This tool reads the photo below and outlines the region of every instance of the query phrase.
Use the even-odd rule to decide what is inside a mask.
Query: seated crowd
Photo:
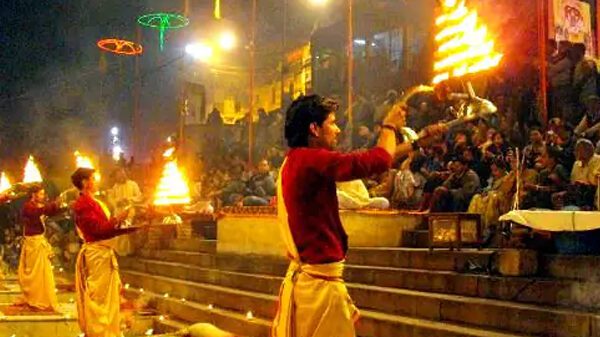
[[[384,174],[367,179],[338,184],[339,208],[350,209],[372,208],[384,209],[388,208],[426,212],[468,212],[481,214],[485,225],[493,225],[501,215],[517,205],[521,209],[541,208],[548,209],[574,209],[591,210],[597,207],[596,190],[600,168],[600,156],[595,153],[594,137],[582,138],[558,118],[554,118],[545,130],[539,127],[529,127],[529,140],[526,146],[520,148],[505,138],[504,134],[482,121],[450,131],[448,136],[396,163],[394,169]],[[216,198],[220,206],[265,206],[275,204],[277,168],[271,166],[271,162],[281,162],[283,150],[271,151],[275,156],[264,156],[255,169],[249,168],[240,156],[229,156],[227,161],[223,161],[208,169],[202,180],[203,194]]]

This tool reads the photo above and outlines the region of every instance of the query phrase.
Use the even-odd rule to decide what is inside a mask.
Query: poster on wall
[[[556,41],[567,40],[574,43],[585,43],[588,56],[596,55],[594,48],[594,40],[593,40],[591,8],[590,4],[579,0],[553,0],[553,5],[552,9],[553,15],[553,23],[551,31]]]

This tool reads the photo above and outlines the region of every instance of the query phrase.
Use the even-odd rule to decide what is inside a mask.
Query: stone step
[[[543,275],[556,278],[573,279],[592,281],[596,282],[596,281],[600,280],[600,256],[562,255],[546,255],[541,257],[539,266],[540,272]]]
[[[64,313],[49,315],[34,315],[0,316],[0,336],[31,337],[57,337],[80,336],[80,331],[74,309],[75,304],[61,305],[60,310]],[[153,325],[154,318],[150,316],[136,316],[131,327],[123,332],[125,337],[143,336]],[[7,304],[0,304],[3,306]]]
[[[209,253],[215,253],[217,240],[207,240],[195,238],[190,239],[179,239],[171,240],[169,248],[173,250],[194,252]]]
[[[4,291],[0,290],[0,303],[15,303],[23,297],[22,292],[17,287],[17,290],[12,290]],[[71,292],[67,292],[59,291],[57,295],[59,303],[74,303],[75,299],[75,293]]]
[[[443,322],[438,322],[414,318],[367,311],[361,311],[361,318],[357,324],[357,332],[362,337],[384,337],[388,336],[392,337],[423,337],[427,336],[444,337],[526,337],[526,335],[486,330]]]
[[[421,292],[410,290],[370,286],[348,283],[348,289],[357,306],[361,308],[397,315],[476,326],[487,328],[549,336],[596,336],[589,333],[595,329],[594,321],[600,320],[600,316],[591,314],[495,300]],[[275,302],[281,278],[268,277],[264,278],[260,275],[226,274],[220,278],[231,284],[226,287],[193,282],[167,277],[149,275],[145,273],[122,271],[123,279],[132,284],[154,292],[159,289],[179,298],[195,301],[202,301],[242,313],[250,310],[262,317],[273,317],[276,309]],[[509,310],[511,315],[503,314]]]
[[[443,322],[436,322],[428,320],[402,316],[385,314],[369,311],[362,311],[360,320],[357,325],[357,334],[362,337],[420,337],[425,336],[448,337],[526,337],[522,335],[499,332]],[[168,317],[165,321],[174,318],[188,322],[201,322],[210,323],[222,329],[248,337],[267,337],[270,333],[271,320],[258,317],[248,320],[245,314],[232,311],[213,305],[212,309],[205,303],[198,303],[191,301],[182,301],[171,297],[167,298],[155,293],[144,291],[143,296],[151,296],[152,302],[160,312],[166,313]]]
[[[270,328],[271,322],[259,317],[255,317],[251,320],[247,319],[245,314],[224,309],[214,305],[212,309],[208,307],[208,303],[201,303],[179,299],[171,297],[166,298],[162,295],[144,290],[143,294],[137,290],[129,288],[128,292],[133,292],[135,295],[148,297],[153,306],[169,320],[175,319],[179,321],[183,321],[190,324],[197,323],[210,323],[222,329],[241,336],[254,337],[268,337],[270,334]]]
[[[256,315],[260,317],[273,317],[276,311],[275,301],[276,295],[248,291],[211,284],[188,281],[169,277],[151,275],[144,273],[125,271],[121,271],[121,275],[124,281],[130,284],[130,289],[144,288],[144,292],[149,291],[159,294],[166,298],[171,298],[183,302],[190,301],[208,304],[212,304],[218,307],[243,313],[251,310]]]
[[[392,267],[439,270],[460,271],[465,270],[465,266],[470,262],[480,265],[487,265],[495,254],[495,250],[487,250],[465,249],[460,251],[438,250],[431,251],[419,248],[351,248],[346,259],[347,264]],[[261,268],[256,265],[276,267],[272,272],[264,271],[266,273],[283,274],[287,268],[288,262],[282,258],[256,257],[250,258],[241,255],[223,254],[214,255],[206,253],[170,250],[159,250],[143,249],[138,252],[138,256],[148,259],[167,261],[207,267],[217,264],[220,269],[239,270]]]
[[[153,331],[153,335],[160,334],[173,333],[181,330],[186,328],[189,325],[184,322],[174,319],[168,319],[163,317],[162,319],[158,318],[154,318]]]
[[[600,284],[567,280],[556,280],[536,278],[508,277],[440,271],[399,268],[361,266],[347,265],[344,278],[347,282],[420,291],[484,298],[563,307],[578,307],[589,310],[596,310],[600,308],[599,301],[595,300],[594,289],[599,289]],[[238,288],[244,286],[237,283],[237,279],[243,278],[243,273],[258,274],[262,277],[282,277],[284,271],[277,275],[267,274],[263,275],[264,271],[256,269],[252,270],[252,265],[247,265],[250,270],[244,270],[240,273],[199,267],[173,262],[164,262],[144,259],[126,258],[121,260],[121,266],[123,270],[130,270],[157,275],[170,276],[176,275],[180,278],[192,281],[208,283],[217,283]],[[277,278],[272,281],[269,293],[274,293],[278,286]],[[260,288],[252,288],[253,291],[261,291]]]
[[[494,256],[496,252],[495,250],[464,249],[460,251],[452,251],[439,249],[431,251],[426,248],[353,248],[348,251],[347,263],[353,265],[361,265],[387,267],[407,268],[437,270],[450,271],[464,271],[467,264],[472,263],[479,265],[487,265]]]
[[[425,248],[429,247],[429,231],[426,229],[419,229],[417,230],[410,230],[404,231],[402,239],[402,247]]]
[[[214,254],[179,250],[165,250],[143,249],[139,251],[137,255],[144,258],[165,261],[176,262],[205,267],[214,267],[216,259]]]

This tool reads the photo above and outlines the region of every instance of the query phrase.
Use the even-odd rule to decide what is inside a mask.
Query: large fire
[[[94,169],[94,167],[90,158],[81,154],[79,151],[74,151],[74,155],[76,159],[76,167],[79,168],[85,168]]]
[[[24,170],[24,174],[23,183],[39,183],[43,181],[41,174],[34,160],[33,156],[30,155]]]
[[[435,56],[433,84],[437,84],[450,78],[458,77],[483,71],[496,67],[504,56],[494,50],[494,41],[490,39],[486,26],[480,24],[478,15],[475,10],[469,10],[465,4],[466,0],[443,0],[442,5],[443,14],[436,19],[436,25],[439,31],[435,38],[438,48]]]
[[[164,154],[164,156],[167,160],[160,179],[155,191],[154,200],[154,205],[160,206],[173,205],[182,205],[189,204],[191,201],[189,188],[186,180],[183,174],[178,168],[177,159],[173,158],[174,148],[169,148]]]
[[[78,151],[75,151],[74,154],[76,162],[76,168],[81,168],[96,169],[93,164],[92,160],[89,157],[82,154]],[[100,181],[101,177],[99,172],[96,170],[95,174],[94,172],[94,177],[96,181]]]
[[[0,176],[0,193],[3,193],[11,189],[12,187],[12,185],[5,172],[2,172]]]

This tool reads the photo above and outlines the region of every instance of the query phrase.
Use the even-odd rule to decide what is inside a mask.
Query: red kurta
[[[376,174],[383,173],[391,167],[392,157],[382,148],[377,147],[365,152],[356,152],[347,154],[316,148],[297,148],[289,151],[282,173],[282,191],[288,216],[288,221],[293,238],[302,262],[312,264],[321,264],[341,261],[345,258],[348,246],[346,233],[340,221],[335,183],[339,181],[347,181],[364,178]]]
[[[93,198],[86,194],[80,194],[79,198],[75,201],[73,208],[75,216],[75,223],[80,232],[87,243],[105,240],[134,231],[132,228],[124,229],[117,228],[119,222],[114,218],[108,219],[99,203]]]
[[[45,230],[44,225],[41,218],[43,215],[48,216],[52,216],[58,214],[60,211],[60,207],[55,203],[49,203],[41,207],[36,203],[29,199],[23,206],[22,215],[22,220],[24,231],[24,236],[30,236],[39,235],[43,234]]]

